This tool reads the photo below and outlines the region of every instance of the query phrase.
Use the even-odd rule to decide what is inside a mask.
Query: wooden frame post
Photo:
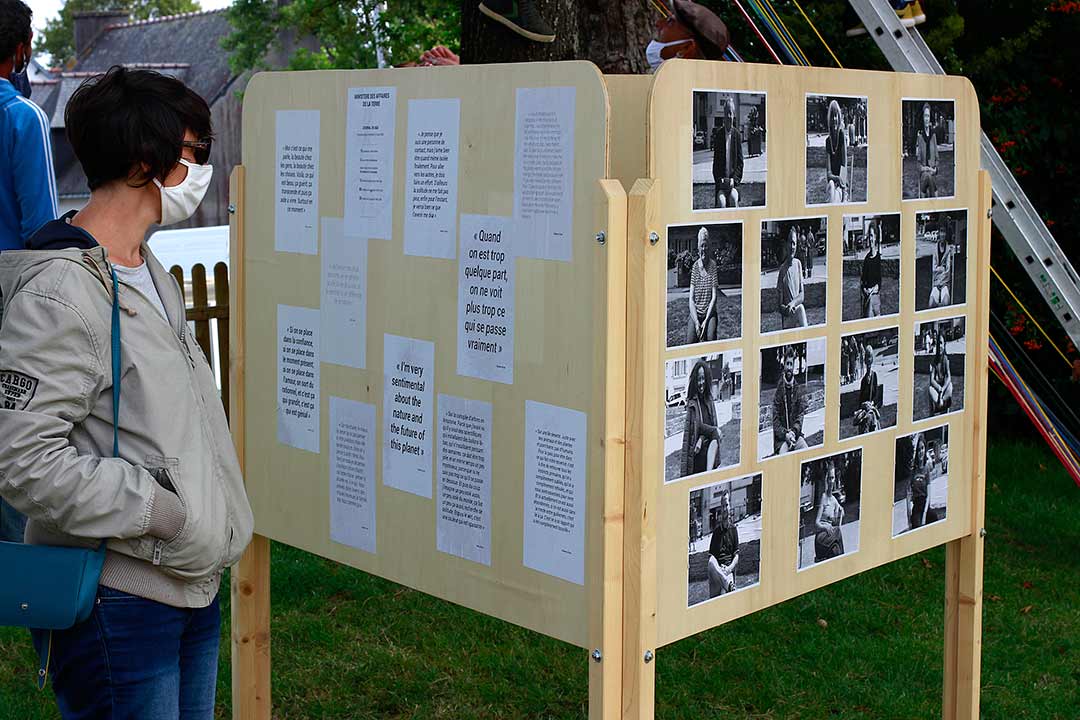
[[[271,716],[270,673],[270,544],[267,538],[255,534],[249,547],[231,573],[231,610],[232,624],[231,647],[233,718],[237,720],[269,720]],[[244,398],[245,336],[244,299],[245,295],[244,252],[244,166],[235,166],[230,178],[230,268],[232,273],[229,332],[232,339],[230,358],[230,426],[241,469],[245,469],[245,407]]]
[[[659,368],[663,322],[661,316],[664,275],[660,264],[665,244],[650,239],[651,233],[658,233],[659,185],[654,179],[638,179],[632,188],[628,200],[626,391],[625,518],[624,592],[623,611],[624,635],[622,718],[626,720],[653,720],[654,710],[657,595],[656,590],[656,468],[660,467],[659,449],[656,439],[664,436],[657,416],[645,414],[646,397],[659,397],[661,392]]]
[[[981,642],[983,582],[987,396],[988,376],[988,342],[976,344],[974,368],[974,451],[972,461],[971,534],[946,544],[946,587],[943,716],[944,720],[978,720],[981,688]],[[988,338],[991,187],[990,175],[982,169],[979,173],[979,204],[976,212],[978,260],[974,300],[977,310],[974,338]]]

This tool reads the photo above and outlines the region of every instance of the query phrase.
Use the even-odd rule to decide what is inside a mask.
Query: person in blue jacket
[[[0,0],[0,251],[23,248],[28,238],[43,225],[57,217],[57,194],[49,134],[49,121],[44,112],[23,95],[29,94],[13,85],[13,77],[25,73],[31,61],[32,29],[31,24],[32,10],[20,0]],[[0,540],[18,542],[23,540],[25,518],[4,501],[0,499]],[[0,301],[0,322],[3,305]]]
[[[45,113],[18,90],[12,82],[12,76],[23,73],[30,64],[32,53],[31,9],[21,0],[0,0],[0,251],[23,248],[27,239],[45,223],[58,216],[58,200],[49,133],[50,123]]]

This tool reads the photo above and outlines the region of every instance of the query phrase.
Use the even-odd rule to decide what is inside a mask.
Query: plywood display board
[[[649,287],[643,302],[663,308],[651,329],[654,379],[645,398],[645,480],[656,488],[656,644],[662,645],[890,561],[972,533],[979,350],[987,343],[978,333],[986,309],[975,301],[980,267],[987,263],[978,179],[979,110],[971,85],[966,78],[687,62],[665,64],[655,78],[650,105],[649,175],[658,183],[656,227],[662,238],[645,271],[664,276],[663,288]],[[709,253],[718,256],[717,341],[687,344],[688,290],[663,256],[695,246],[702,226],[709,232]],[[723,433],[718,472],[683,466],[687,409],[697,401],[684,398],[694,365],[703,357],[725,377],[713,377],[717,422]],[[714,167],[725,161],[713,132],[727,102],[737,117],[743,167],[739,208],[715,208]],[[741,537],[735,591],[717,595],[708,586],[708,532],[719,520],[720,502],[727,502]],[[784,345],[796,347],[794,391],[807,407],[789,411],[802,417],[804,450],[777,454],[773,430],[787,408],[773,406],[779,357]],[[833,456],[839,502],[826,501],[826,515],[842,506],[844,554],[825,562],[814,549],[824,464],[811,461]],[[897,440],[920,432],[932,455],[924,468],[929,485],[927,525],[909,530],[906,494],[909,455]],[[932,141],[938,155],[937,198],[903,199],[903,191],[918,190],[917,141],[910,118],[902,133],[902,117],[921,117],[925,101],[930,101]],[[953,387],[951,407],[937,415],[928,407],[931,329],[944,333]],[[881,234],[880,316],[865,318],[860,296],[870,217]],[[855,421],[868,344],[874,349],[880,430],[860,434]],[[848,195],[828,197],[829,110],[834,100],[842,118],[840,158]],[[781,315],[777,276],[780,266],[800,274],[807,327]],[[953,305],[930,308],[936,253],[944,258]],[[794,263],[781,265],[792,225],[799,236]]]
[[[596,231],[608,226],[608,196],[599,182],[607,171],[607,99],[600,73],[587,62],[460,69],[258,74],[247,88],[244,110],[245,319],[246,473],[257,533],[585,647],[596,643],[604,588],[603,489],[610,470],[621,489],[621,446],[605,446],[606,433],[618,434],[622,423],[621,346],[608,345],[612,335],[621,343],[623,316],[617,301],[609,306],[609,274],[622,293],[621,243],[597,244]],[[572,112],[572,226],[564,260],[520,256],[501,267],[510,267],[511,355],[500,382],[459,373],[459,277],[466,265],[459,255],[476,240],[434,237],[446,257],[408,254],[404,248],[410,141],[434,123],[438,111],[458,122],[461,137],[448,136],[448,152],[458,154],[456,173],[445,172],[458,197],[445,203],[443,229],[466,231],[468,214],[505,218],[504,234],[515,234],[515,106],[523,88],[557,88]],[[566,568],[580,560],[578,578],[564,579],[526,566],[523,543],[525,519],[526,406],[534,402],[565,409],[578,422],[584,456],[574,456],[586,481],[584,506],[576,509],[585,538]],[[468,416],[488,415],[490,499],[482,499],[491,537],[455,554],[438,550],[436,534],[439,493],[440,406]],[[387,485],[384,470],[387,378],[398,373],[383,364],[389,336],[416,339],[433,354],[408,361],[426,370],[401,392],[431,398],[410,414],[424,414],[425,437],[399,436],[398,441],[424,448],[427,470],[413,474],[409,491]],[[380,192],[370,177],[346,176],[347,134],[365,130],[348,126],[350,96],[358,91],[382,104],[365,122],[369,133],[392,133],[388,165],[369,164],[383,176],[392,170],[392,211],[343,226],[346,194],[366,188],[368,200]],[[300,396],[314,392],[313,434],[294,429],[284,441],[279,397],[280,336],[308,321],[321,330],[321,363],[316,363],[314,383],[300,383]],[[333,435],[351,426],[340,462],[366,455],[373,494],[367,499],[373,518],[356,508],[355,496],[340,525],[367,551],[331,539],[331,464]],[[363,317],[328,313],[342,298],[323,298],[324,262],[359,266],[366,282]],[[305,193],[317,179],[313,207],[284,199],[293,212],[276,217],[279,161],[302,167],[288,179]],[[329,243],[341,243],[340,259],[328,260]],[[422,102],[451,98],[451,111]],[[354,480],[348,495],[364,494],[363,481]],[[417,231],[409,240],[423,251],[424,233]],[[503,237],[502,248],[523,238]],[[297,345],[312,351],[298,332]],[[492,219],[486,231],[504,227]]]
[[[670,60],[653,76],[603,76],[588,62],[373,71],[258,74],[248,87],[244,110],[244,165],[234,176],[234,293],[237,438],[259,535],[234,577],[236,716],[269,717],[268,544],[274,539],[590,649],[590,718],[652,718],[656,648],[928,547],[948,543],[944,715],[978,717],[989,243],[989,180],[978,169],[979,113],[970,82],[959,78]]]

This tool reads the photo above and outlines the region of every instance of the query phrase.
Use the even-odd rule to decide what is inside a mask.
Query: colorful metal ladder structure
[[[1074,344],[1080,348],[1080,281],[1078,275],[987,135],[983,133],[981,143],[982,167],[990,173],[993,191],[993,222],[1022,264],[1054,315]],[[942,67],[917,30],[903,27],[890,4],[881,0],[848,0],[886,58],[895,71],[945,75]]]

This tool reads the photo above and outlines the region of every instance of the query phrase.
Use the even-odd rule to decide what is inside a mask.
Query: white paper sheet
[[[457,373],[462,375],[512,384],[514,363],[515,249],[514,223],[510,218],[478,215],[461,215],[461,251],[459,266]]]
[[[276,114],[275,231],[275,251],[318,254],[317,221],[318,211],[319,140],[320,114],[318,110],[278,110]]]
[[[524,540],[524,566],[580,585],[584,584],[585,560],[585,517],[587,416],[583,412],[526,400],[525,417]]]
[[[347,101],[346,156],[344,198],[344,218],[347,236],[355,236],[370,239],[391,239],[393,219],[394,162],[396,107],[396,88],[392,87],[349,88]]]
[[[331,396],[329,400],[329,433],[330,455],[329,493],[330,503],[330,537],[332,541],[374,554],[376,550],[376,496],[375,485],[376,409],[374,405]]]
[[[320,452],[320,310],[284,305],[277,306],[278,366],[277,406],[278,410],[278,441],[286,445],[316,453]]]
[[[426,341],[386,334],[384,338],[383,469],[383,481],[385,485],[428,498],[432,498],[432,428],[434,373],[434,343]]]
[[[344,224],[341,218],[323,217],[322,222],[321,323],[322,361],[362,369],[366,366],[366,311],[367,289],[367,238],[344,237]]]
[[[521,222],[518,255],[553,260],[570,261],[572,257],[574,146],[576,87],[554,87],[550,88],[519,88],[516,95],[514,219]]]
[[[405,191],[404,254],[453,259],[456,252],[456,217],[457,213],[460,99],[437,99],[410,100],[408,104],[408,142]]]
[[[440,394],[438,398],[439,434],[437,465],[437,547],[439,551],[491,566],[491,435],[492,403]]]

